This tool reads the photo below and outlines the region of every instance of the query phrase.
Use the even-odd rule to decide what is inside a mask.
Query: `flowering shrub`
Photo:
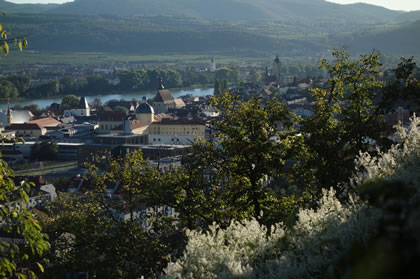
[[[361,153],[358,159],[356,159],[356,165],[357,175],[354,175],[351,181],[351,185],[354,186],[362,185],[369,182],[373,182],[379,180],[383,180],[387,181],[392,180],[398,180],[409,186],[416,186],[420,180],[420,118],[414,116],[408,129],[405,128],[399,125],[397,127],[397,136],[402,143],[394,145],[385,153],[378,150],[379,154],[377,157],[372,157],[367,153]]]
[[[267,234],[267,228],[254,219],[242,222],[233,222],[228,228],[223,229],[216,225],[211,226],[208,232],[186,231],[189,241],[183,257],[168,265],[161,277],[169,279],[176,278],[324,278],[330,265],[336,265],[342,257],[348,256],[353,243],[366,244],[376,231],[381,217],[385,214],[389,214],[389,208],[380,206],[377,208],[371,207],[354,195],[348,195],[347,202],[340,202],[336,197],[335,190],[324,191],[316,209],[300,209],[297,222],[293,227],[289,228],[280,223],[271,228],[271,234]],[[393,146],[388,152],[379,152],[378,157],[372,157],[367,153],[361,153],[356,162],[357,174],[352,177],[350,185],[356,187],[372,182],[397,180],[408,186],[415,186],[419,191],[420,171],[420,119],[414,117],[409,128],[397,127],[397,134],[402,143]],[[420,231],[411,229],[414,223],[418,228],[418,219],[414,218],[420,215],[417,209],[415,216],[408,215],[406,230],[418,236]],[[388,242],[387,233],[381,232],[380,236]],[[419,209],[414,201],[412,207]],[[390,256],[394,252],[387,251]]]
[[[208,232],[188,231],[187,234],[189,241],[182,259],[168,265],[162,278],[309,278],[321,276],[329,264],[338,258],[355,241],[365,241],[375,226],[377,218],[376,214],[362,202],[356,198],[352,197],[345,203],[341,203],[335,196],[335,190],[324,190],[317,210],[303,209],[299,211],[297,224],[289,230],[281,223],[271,228],[271,234],[267,235],[267,228],[253,219],[242,223],[234,222],[228,228],[223,229],[214,224]]]

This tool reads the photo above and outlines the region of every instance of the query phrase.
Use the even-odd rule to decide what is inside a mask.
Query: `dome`
[[[147,103],[143,103],[139,105],[136,110],[136,114],[154,114],[154,111],[152,106],[151,106]]]

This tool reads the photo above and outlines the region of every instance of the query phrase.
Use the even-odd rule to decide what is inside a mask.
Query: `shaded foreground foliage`
[[[328,70],[330,77],[328,87],[313,90],[316,115],[303,119],[290,112],[287,106],[275,101],[251,99],[245,102],[227,93],[214,98],[212,104],[219,109],[221,119],[210,126],[214,141],[196,141],[192,153],[184,155],[180,166],[172,166],[166,173],[144,159],[140,151],[102,163],[102,170],[92,165],[80,195],[64,194],[49,208],[49,217],[43,221],[43,228],[49,236],[51,248],[47,256],[49,265],[44,276],[50,278],[59,277],[69,271],[85,271],[100,278],[133,278],[157,276],[167,266],[164,276],[169,278],[226,277],[275,278],[281,275],[286,278],[323,278],[325,274],[335,275],[352,274],[358,270],[360,264],[352,253],[366,254],[366,249],[375,243],[373,236],[379,236],[386,240],[390,237],[388,226],[408,226],[406,230],[416,229],[411,225],[385,218],[391,209],[385,202],[389,199],[401,200],[400,193],[388,192],[392,187],[375,189],[367,186],[395,179],[401,180],[411,190],[419,183],[415,180],[402,180],[410,174],[403,172],[411,166],[418,167],[418,120],[413,120],[409,134],[399,127],[399,134],[402,144],[391,148],[388,153],[382,153],[377,147],[386,151],[390,146],[385,139],[389,134],[381,115],[390,108],[387,101],[392,84],[386,85],[377,80],[380,65],[378,53],[363,55],[358,60],[351,60],[346,52],[337,50],[333,62],[322,61],[321,66]],[[368,190],[379,193],[367,197],[384,197],[378,200],[360,198],[353,186],[363,186]],[[416,199],[407,204],[401,204],[398,210],[411,220],[409,209],[416,213],[417,207]],[[173,208],[177,214],[171,218],[162,215]],[[400,92],[406,92],[410,83],[400,83]],[[406,247],[397,240],[390,250]],[[398,80],[408,80],[410,75],[398,75]],[[417,241],[416,235],[410,235],[409,241]],[[150,212],[144,208],[155,208],[160,210]],[[402,234],[397,234],[403,242],[407,240]],[[112,192],[118,184],[118,192]]]

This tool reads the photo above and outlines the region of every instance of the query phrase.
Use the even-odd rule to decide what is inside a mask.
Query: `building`
[[[154,113],[159,114],[168,112],[169,109],[174,109],[176,108],[176,104],[175,100],[171,94],[170,91],[165,89],[162,79],[160,79],[159,84],[160,82],[159,87],[156,95],[153,100],[153,105]]]
[[[4,127],[6,132],[11,131],[15,131],[15,135],[16,137],[29,138],[27,137],[34,138],[38,138],[43,135],[47,134],[47,130],[45,127],[41,127],[38,123],[20,123],[18,124],[12,124],[8,126]]]
[[[88,103],[86,97],[81,97],[80,99],[79,106],[76,108],[75,109],[67,110],[64,112],[64,115],[69,116],[82,117],[86,116],[90,116],[90,108]]]
[[[118,127],[123,125],[125,120],[127,116],[125,112],[104,111],[104,112],[100,114],[99,121],[99,127],[97,131],[98,133],[102,134],[111,133],[114,128]]]
[[[47,128],[56,127],[61,124],[61,121],[58,120],[51,117],[44,117],[46,118],[42,118],[25,122],[27,124],[37,124],[41,127],[43,128]]]
[[[217,68],[216,67],[216,63],[214,57],[212,57],[210,62],[209,69],[210,72],[215,72]]]
[[[33,114],[28,110],[13,110],[9,108],[5,111],[0,111],[0,127],[4,127],[7,126],[11,124],[21,124],[32,120],[33,118]]]
[[[278,82],[279,81],[280,83],[281,77],[281,63],[279,58],[278,56],[278,54],[273,62],[272,67],[272,76],[275,76]]]
[[[186,145],[190,145],[198,138],[205,139],[205,127],[204,123],[196,120],[182,119],[163,119],[159,122],[152,123],[149,128],[149,144],[169,144]]]
[[[135,110],[136,118],[141,121],[147,125],[150,125],[154,120],[154,110],[152,106],[147,103],[146,98],[147,97],[143,97],[143,100],[141,104],[137,106],[137,107]]]

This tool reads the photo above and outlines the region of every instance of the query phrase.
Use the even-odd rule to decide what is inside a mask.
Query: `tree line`
[[[69,94],[82,95],[93,95],[114,93],[120,91],[155,90],[158,88],[159,79],[162,78],[166,88],[178,88],[196,86],[208,86],[213,84],[215,78],[229,81],[235,83],[240,80],[239,69],[234,69],[222,68],[214,73],[206,72],[198,72],[188,66],[187,68],[174,70],[150,69],[143,69],[139,70],[135,69],[121,71],[109,76],[95,74],[77,77],[65,76],[61,78],[43,82],[34,82],[30,75],[17,75],[5,77],[0,79],[0,99],[5,100],[9,98],[38,98],[67,95]],[[110,82],[113,80],[117,80],[117,82]]]

